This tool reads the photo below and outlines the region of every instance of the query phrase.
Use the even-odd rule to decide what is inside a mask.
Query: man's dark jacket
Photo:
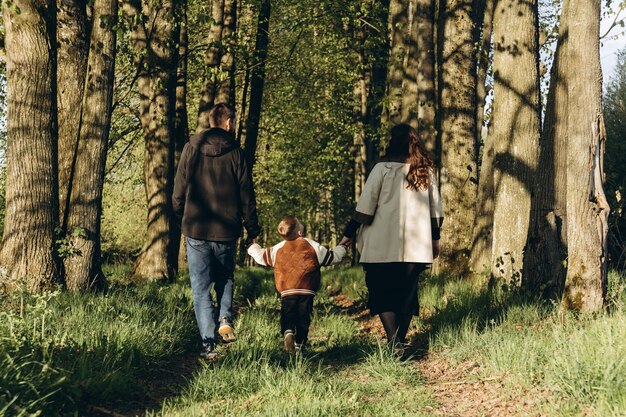
[[[258,221],[255,196],[251,176],[248,169],[244,152],[230,134],[223,129],[213,128],[192,136],[183,149],[174,183],[173,202],[174,212],[182,222],[182,232],[185,236],[197,239],[216,241],[233,241],[242,235],[242,220],[250,239],[257,237],[260,232]]]

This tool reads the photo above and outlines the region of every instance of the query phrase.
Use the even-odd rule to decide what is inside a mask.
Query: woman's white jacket
[[[380,162],[374,167],[367,180],[357,205],[353,218],[363,224],[357,238],[357,247],[360,253],[360,263],[410,262],[423,263],[433,263],[432,240],[439,240],[439,232],[443,219],[443,212],[441,200],[434,175],[431,175],[430,185],[427,189],[415,191],[408,188],[406,177],[409,169],[409,164],[397,162]]]

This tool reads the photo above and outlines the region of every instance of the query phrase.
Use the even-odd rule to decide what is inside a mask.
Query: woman
[[[442,205],[434,177],[434,164],[414,128],[404,123],[391,129],[391,137],[386,157],[374,167],[367,180],[353,216],[344,233],[342,244],[351,240],[360,228],[357,244],[364,269],[369,293],[368,307],[373,315],[379,315],[390,345],[395,348],[401,348],[406,341],[406,336],[412,317],[419,314],[417,294],[418,277],[433,261],[439,254],[440,229],[443,219]]]

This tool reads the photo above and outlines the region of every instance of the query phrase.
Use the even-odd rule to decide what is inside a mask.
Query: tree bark
[[[64,258],[67,288],[71,290],[83,290],[105,286],[106,282],[101,270],[100,257],[100,229],[102,213],[102,199],[108,143],[111,121],[116,45],[117,0],[95,0],[93,8],[93,24],[89,52],[79,137],[76,149],[75,160],[71,183],[67,222],[68,243],[76,251]]]
[[[237,7],[236,0],[213,0],[211,9],[212,19],[208,38],[209,48],[205,62],[206,71],[204,83],[201,94],[196,134],[209,128],[209,112],[214,105],[220,103],[234,103],[234,91],[233,86],[235,65],[234,64],[234,50],[236,39],[236,21]]]
[[[482,23],[482,29],[480,32],[480,50],[478,55],[476,96],[477,94],[476,119],[477,120],[476,127],[480,138],[482,135],[482,130],[484,123],[484,115],[487,96],[489,92],[487,85],[487,78],[491,59],[490,55],[491,49],[491,43],[493,32],[493,16],[496,0],[475,0],[481,6],[476,8]]]
[[[2,247],[0,251],[0,261],[5,289],[18,287],[23,279],[26,289],[35,292],[50,288],[61,279],[61,265],[55,249],[55,229],[59,215],[57,170],[56,69],[56,8],[53,0],[16,0],[10,4],[3,2],[3,11],[7,65],[8,103],[7,178],[6,213]]]
[[[182,150],[189,137],[189,129],[187,105],[188,52],[188,46],[189,42],[188,38],[187,1],[183,0],[181,3],[181,20],[179,38],[178,62],[176,90],[175,134],[174,132],[176,155],[175,161],[177,165]]]
[[[606,292],[607,262],[607,241],[609,208],[603,190],[604,177],[603,166],[605,133],[601,107],[602,79],[600,63],[599,36],[601,5],[600,0],[589,0],[584,2],[571,2],[568,15],[569,41],[567,50],[569,75],[568,114],[567,187],[567,225],[568,259],[565,289],[561,305],[562,309],[589,312],[601,310]]]
[[[180,35],[178,55],[178,66],[176,88],[176,111],[174,133],[175,149],[174,173],[176,171],[184,145],[188,142],[189,134],[187,104],[188,52],[188,21],[187,17],[188,5],[187,0],[181,1],[181,14]],[[176,247],[178,255],[173,261],[175,270],[186,261],[186,248],[183,240],[178,222],[173,222],[172,241],[172,253],[176,252]]]
[[[493,165],[494,157],[493,136],[483,129],[486,98],[488,94],[486,82],[490,64],[491,41],[493,32],[493,13],[495,5],[495,0],[480,0],[483,25],[481,37],[477,78],[477,101],[476,122],[477,132],[482,139],[481,163],[479,171],[478,194],[476,202],[476,209],[471,250],[470,263],[472,271],[479,273],[490,270],[492,251],[492,233],[494,202],[493,179]]]
[[[405,75],[405,66],[407,63],[408,47],[407,42],[410,29],[409,20],[409,1],[403,0],[391,0],[389,6],[389,19],[388,23],[389,41],[389,55],[387,81],[387,103],[383,116],[382,125],[391,126],[402,122],[403,87]]]
[[[436,93],[434,32],[435,28],[435,4],[434,0],[417,0],[416,9],[417,55],[418,53],[417,68],[417,103],[418,131],[421,141],[425,144],[428,151],[434,155],[436,148],[436,130],[435,126],[436,120]]]
[[[494,17],[494,100],[493,115],[495,122],[492,127],[494,147],[494,217],[492,251],[492,276],[511,283],[521,284],[524,249],[529,230],[531,203],[531,196],[534,190],[534,178],[537,168],[540,133],[540,111],[538,53],[538,12],[536,0],[512,0],[498,2]]]
[[[446,226],[442,230],[442,253],[437,266],[456,273],[464,273],[468,271],[469,252],[471,245],[477,188],[476,151],[476,58],[474,52],[475,33],[472,8],[473,0],[448,0],[441,6],[440,29],[438,40],[441,44],[438,65],[440,73],[439,87],[440,93],[440,101],[441,169],[440,176],[442,200],[445,212]]]
[[[236,40],[237,5],[235,0],[225,0],[224,5],[224,24],[222,36],[222,53],[220,59],[221,76],[216,88],[216,94],[215,103],[228,103],[234,107],[235,97],[234,80],[235,82],[235,54]]]
[[[418,80],[420,57],[418,46],[420,39],[420,34],[418,31],[418,24],[420,21],[418,18],[418,6],[419,0],[409,0],[408,3],[407,18],[408,18],[405,44],[406,50],[403,65],[402,94],[401,99],[400,122],[408,124],[417,129],[419,124],[418,119],[419,100],[418,99]]]
[[[144,173],[148,211],[147,222],[147,240],[134,266],[134,275],[140,280],[163,280],[172,281],[176,273],[174,258],[178,256],[178,248],[173,244],[176,240],[173,236],[175,229],[171,198],[174,172],[174,137],[178,46],[171,39],[179,39],[179,31],[176,4],[167,0],[157,3],[144,3],[140,5],[137,1],[129,0],[125,5],[127,12],[135,23],[132,29],[131,42],[136,53],[137,67],[140,72],[138,87],[140,98],[140,119],[144,133],[145,144]],[[149,32],[143,22],[150,22],[151,27]]]
[[[70,189],[75,167],[81,122],[81,114],[89,49],[89,25],[87,18],[86,2],[79,0],[57,0],[57,71],[58,143],[60,222],[64,233],[66,228]]]
[[[222,41],[222,35],[224,24],[224,6],[225,0],[212,0],[211,5],[211,25],[209,29],[208,42],[209,47],[205,61],[206,71],[204,75],[205,78],[200,98],[198,118],[196,129],[196,134],[210,127],[209,118],[209,112],[214,105],[216,93],[216,80],[220,71],[220,49]]]
[[[354,97],[354,111],[356,126],[354,137],[354,201],[358,202],[366,180],[367,172],[368,148],[367,144],[368,138],[367,131],[368,109],[368,99],[371,80],[371,73],[367,53],[365,46],[366,34],[366,30],[362,26],[357,29],[355,39],[358,45],[357,54],[357,69],[358,75],[355,86]]]
[[[269,40],[269,23],[271,11],[270,0],[263,0],[259,11],[254,55],[250,89],[250,102],[246,127],[245,151],[249,170],[252,172],[256,158],[256,152],[263,94],[265,77],[265,63],[267,59]]]
[[[563,0],[557,45],[551,72],[540,152],[538,171],[536,178],[536,192],[531,213],[531,228],[525,253],[523,286],[532,292],[549,297],[562,293],[566,273],[567,245],[567,223],[566,219],[567,187],[568,111],[568,93],[570,73],[567,54],[569,33],[568,22],[570,0]]]

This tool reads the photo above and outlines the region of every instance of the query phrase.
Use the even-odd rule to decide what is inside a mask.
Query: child
[[[273,247],[263,248],[258,244],[254,244],[249,247],[248,253],[259,265],[274,267],[276,289],[281,293],[281,331],[284,338],[285,350],[291,353],[301,352],[306,343],[310,324],[314,296],[320,285],[320,267],[339,263],[346,254],[346,246],[341,245],[329,250],[314,241],[304,237],[304,226],[293,216],[289,215],[283,217],[278,226],[278,232],[284,240]]]

